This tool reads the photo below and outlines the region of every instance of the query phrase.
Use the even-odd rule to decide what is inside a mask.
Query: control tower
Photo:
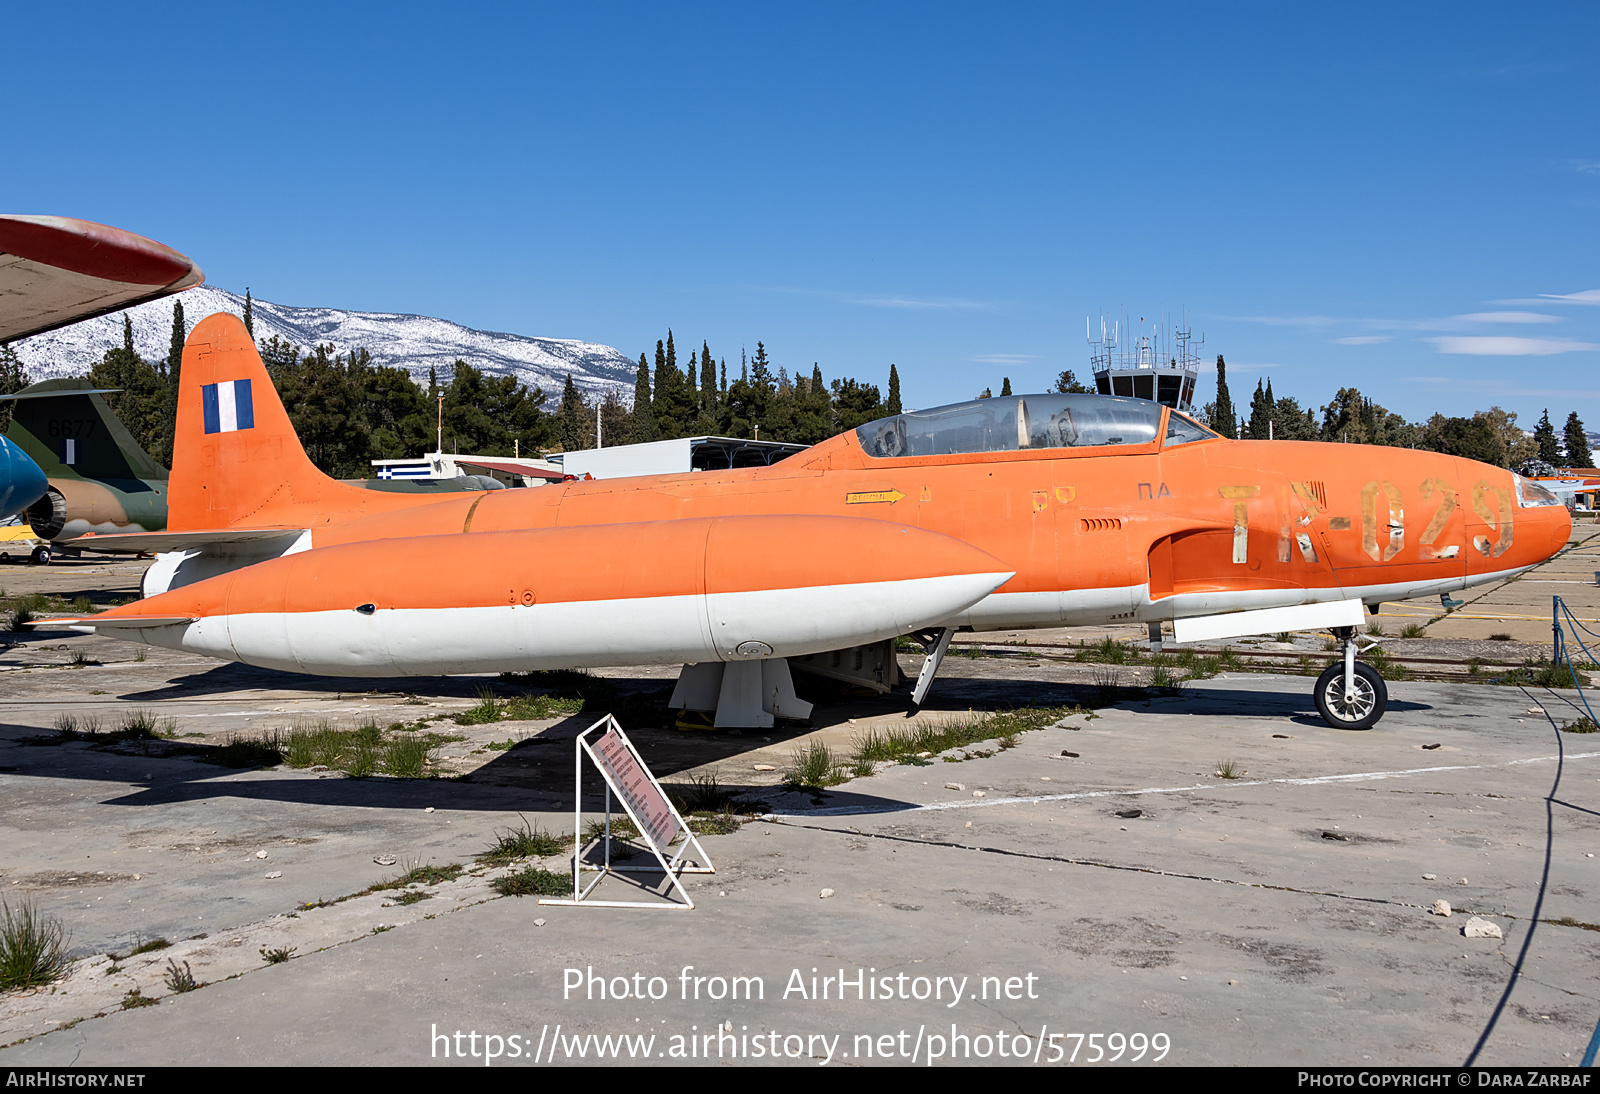
[[[1205,339],[1194,340],[1190,329],[1175,327],[1170,321],[1146,331],[1144,318],[1139,319],[1139,333],[1130,346],[1124,346],[1120,327],[1128,325],[1125,318],[1108,327],[1103,314],[1100,319],[1098,340],[1094,336],[1090,320],[1086,320],[1086,337],[1091,348],[1091,363],[1098,392],[1104,395],[1129,396],[1153,400],[1187,414],[1193,414],[1193,401],[1201,360],[1195,351]]]

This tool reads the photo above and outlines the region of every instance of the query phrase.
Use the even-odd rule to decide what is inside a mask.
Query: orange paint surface
[[[843,536],[828,518],[886,522],[936,532],[992,556],[1016,575],[1000,593],[1149,585],[1152,600],[1188,593],[1297,589],[1320,590],[1431,582],[1532,566],[1566,543],[1571,521],[1563,507],[1519,508],[1510,471],[1436,453],[1358,445],[1208,440],[1177,446],[1149,445],[873,459],[848,432],[771,467],[574,483],[445,498],[382,493],[347,487],[320,475],[305,457],[248,336],[238,319],[220,314],[198,324],[185,348],[170,529],[311,527],[316,549],[380,540],[397,542],[336,576],[322,592],[258,588],[250,570],[240,571],[228,604],[232,611],[331,603],[359,588],[386,588],[409,602],[463,605],[492,573],[511,595],[521,591],[516,574],[542,599],[662,595],[685,579],[686,527],[654,533],[650,522],[692,522],[710,535],[718,562],[706,575],[716,589],[845,583],[886,568],[902,578],[969,563],[921,541],[905,551],[875,539]],[[205,436],[201,422],[200,385],[248,377],[256,389],[254,429]],[[792,523],[711,525],[703,517],[784,517]],[[517,539],[515,532],[562,529],[562,537]],[[253,570],[305,566],[304,554]]]

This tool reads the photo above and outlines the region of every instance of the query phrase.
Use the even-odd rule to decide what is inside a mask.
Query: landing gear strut
[[[1368,638],[1364,646],[1354,627],[1340,627],[1333,630],[1334,637],[1342,643],[1342,661],[1331,666],[1320,675],[1314,689],[1314,697],[1319,714],[1331,727],[1363,731],[1375,724],[1386,711],[1388,699],[1385,681],[1376,670],[1355,659],[1359,648],[1372,648],[1378,644]]]

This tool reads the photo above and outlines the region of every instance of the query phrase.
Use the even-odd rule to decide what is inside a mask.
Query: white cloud
[[[1536,324],[1562,322],[1561,317],[1526,311],[1495,311],[1459,315],[1454,317],[1457,321],[1472,322],[1526,324]]]
[[[1000,365],[1023,365],[1038,359],[1037,355],[1015,354],[989,354],[971,358],[975,362]]]
[[[1384,343],[1392,340],[1391,336],[1383,335],[1372,335],[1368,336],[1351,336],[1333,340],[1334,344],[1347,345],[1364,345]]]
[[[896,297],[886,298],[861,298],[848,300],[849,303],[877,307],[911,309],[989,310],[994,306],[984,302],[952,298],[916,299]]]
[[[1600,162],[1589,162],[1579,161],[1574,163],[1574,168],[1581,173],[1592,174],[1600,174]]]
[[[1600,343],[1594,343],[1552,339],[1540,339],[1504,336],[1452,336],[1424,339],[1436,345],[1441,353],[1483,356],[1543,356],[1577,351],[1600,350]]]
[[[1490,301],[1490,303],[1505,305],[1528,305],[1547,306],[1554,304],[1600,305],[1600,289],[1591,289],[1568,294],[1543,294],[1530,298],[1519,298]]]

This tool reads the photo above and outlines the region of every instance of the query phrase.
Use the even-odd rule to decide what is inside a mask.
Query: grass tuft
[[[820,741],[814,741],[803,748],[795,750],[791,759],[791,765],[785,776],[784,784],[794,788],[818,789],[844,781],[844,777],[830,749]]]
[[[1598,732],[1596,722],[1591,718],[1586,716],[1560,727],[1563,732],[1579,734],[1586,734]]]
[[[68,966],[66,929],[59,920],[40,911],[29,901],[24,900],[15,910],[6,902],[0,902],[0,991],[48,984],[63,975]]]
[[[276,948],[260,947],[259,952],[266,964],[277,964],[289,962],[298,947],[280,947]]]
[[[1218,763],[1214,773],[1216,777],[1231,780],[1240,778],[1248,774],[1236,760],[1226,760]]]
[[[714,773],[701,776],[691,776],[690,785],[669,785],[665,788],[680,812],[684,814],[726,811],[736,797],[736,792],[721,785]]]
[[[534,867],[500,877],[491,882],[491,887],[502,896],[561,896],[571,893],[573,882],[571,873],[557,873]]]
[[[1404,638],[1415,638],[1424,637],[1426,630],[1426,625],[1413,623],[1404,626],[1399,635]]]
[[[476,861],[499,865],[505,865],[518,859],[553,856],[565,852],[571,845],[571,837],[561,836],[540,829],[536,823],[531,826],[524,816],[520,827],[497,830],[497,841],[489,850],[478,855]]]

